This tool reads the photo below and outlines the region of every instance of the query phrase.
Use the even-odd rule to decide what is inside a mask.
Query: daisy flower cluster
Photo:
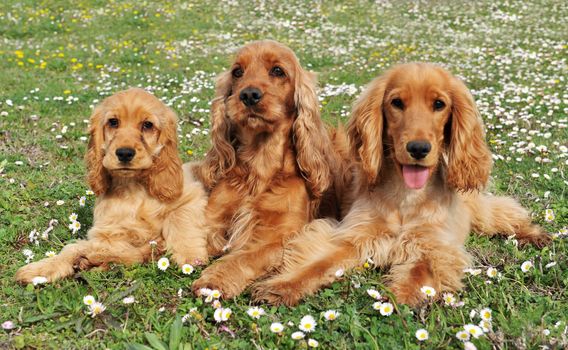
[[[87,295],[83,297],[83,304],[87,306],[88,308],[88,313],[93,318],[100,314],[106,310],[106,306],[100,302],[96,301],[96,299],[91,295]]]
[[[444,307],[431,303],[417,310],[400,307],[376,290],[349,293],[365,284],[369,275],[379,278],[371,269],[375,263],[369,259],[351,280],[339,282],[348,297],[363,298],[364,310],[325,310],[333,306],[323,306],[318,318],[293,310],[293,324],[271,308],[238,306],[242,299],[221,305],[219,290],[202,293],[207,311],[199,312],[193,298],[183,293],[178,285],[164,289],[151,298],[166,299],[176,307],[160,308],[162,320],[173,309],[190,308],[183,321],[195,320],[202,337],[230,348],[233,344],[226,334],[254,340],[260,349],[276,347],[263,341],[282,340],[281,349],[292,343],[299,348],[324,347],[336,339],[324,338],[325,328],[350,332],[344,322],[355,311],[363,327],[374,321],[390,325],[399,323],[398,312],[408,323],[408,334],[402,335],[423,346],[439,347],[434,331],[450,335],[454,343],[472,350],[477,343],[485,348],[498,332],[491,313],[502,313],[489,298],[506,292],[515,277],[510,307],[523,318],[523,292],[538,302],[553,293],[554,301],[535,329],[515,329],[526,348],[562,347],[566,324],[549,324],[548,316],[562,311],[562,289],[557,288],[566,277],[566,216],[565,194],[568,153],[566,138],[568,107],[566,26],[568,5],[562,1],[532,2],[515,0],[499,2],[485,0],[473,2],[396,2],[385,0],[366,2],[243,2],[223,0],[221,7],[202,2],[113,2],[103,6],[33,6],[10,0],[0,14],[0,22],[14,29],[4,32],[0,57],[5,75],[30,84],[6,84],[0,102],[1,143],[5,154],[0,160],[0,185],[8,197],[29,198],[47,213],[21,212],[22,204],[2,207],[9,237],[21,236],[29,245],[11,244],[19,250],[14,259],[24,258],[27,264],[41,255],[54,256],[60,250],[59,229],[76,236],[88,229],[85,208],[93,193],[78,193],[80,209],[63,209],[76,201],[61,197],[45,200],[59,171],[72,182],[83,182],[83,175],[58,169],[77,169],[88,142],[88,119],[78,119],[106,97],[131,85],[148,89],[178,113],[179,149],[185,159],[200,159],[212,129],[209,116],[216,75],[226,70],[227,59],[241,46],[254,38],[274,37],[293,48],[305,68],[317,73],[321,89],[317,92],[323,117],[336,123],[348,120],[353,102],[368,81],[399,61],[436,61],[461,77],[470,89],[486,127],[487,140],[493,154],[495,187],[530,204],[535,220],[556,238],[547,250],[521,249],[515,237],[511,237],[504,248],[514,253],[510,256],[477,259],[475,268],[466,269],[465,288],[459,295],[424,286],[419,293],[429,303],[438,298]],[[15,321],[0,320],[4,330],[14,329],[20,303],[29,303],[28,296],[7,289],[6,313]],[[172,272],[170,259],[152,256],[152,269]],[[442,330],[429,322],[441,313],[453,320],[453,326]],[[494,310],[478,307],[467,322],[462,320],[465,304],[492,305]],[[124,325],[132,332],[146,315],[131,313]],[[196,275],[195,267],[189,264],[181,266],[184,286]],[[125,35],[118,37],[100,25],[111,21],[125,30]],[[52,220],[46,228],[37,223],[57,210],[61,228]],[[242,327],[234,334],[227,330],[230,326],[240,327],[241,317],[251,324],[250,333]],[[102,303],[91,312],[94,297],[88,311],[94,317],[106,311]],[[43,310],[30,304],[24,312],[43,314]],[[57,296],[56,287],[33,290]],[[48,281],[45,276],[36,276],[33,283],[38,286]],[[147,35],[130,35],[135,32],[143,34],[147,27],[154,33],[150,41]],[[109,278],[108,290],[123,282]],[[255,337],[260,328],[274,337]],[[129,295],[121,301],[126,305],[137,302]],[[24,334],[30,330],[26,324],[18,324]],[[337,279],[345,275],[345,269],[336,270]],[[6,273],[6,281],[12,282],[13,274]],[[178,292],[177,298],[168,294],[170,289]],[[199,26],[191,24],[197,14]],[[499,240],[490,240],[491,245],[500,245]],[[38,82],[24,78],[32,74]],[[391,334],[399,340],[400,332]]]

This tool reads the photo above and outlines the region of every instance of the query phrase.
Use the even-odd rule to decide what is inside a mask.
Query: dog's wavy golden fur
[[[386,281],[398,302],[413,305],[421,303],[426,297],[420,290],[425,285],[433,287],[439,292],[459,290],[462,286],[463,270],[471,261],[463,245],[471,229],[482,234],[514,235],[522,243],[546,244],[550,238],[531,222],[528,213],[511,198],[486,195],[479,192],[486,185],[491,169],[491,154],[485,142],[482,122],[471,94],[462,82],[440,67],[430,64],[414,63],[396,66],[370,83],[356,103],[347,129],[353,154],[359,163],[360,175],[355,186],[355,201],[346,217],[339,223],[330,219],[315,220],[290,242],[286,250],[281,273],[254,286],[253,295],[256,300],[279,304],[295,305],[301,298],[334,281],[338,269],[349,269],[364,263],[369,257],[379,268],[390,268]]]
[[[218,78],[215,98],[212,104],[212,149],[208,152],[199,176],[211,192],[207,208],[207,220],[210,231],[208,242],[211,255],[220,255],[228,248],[228,253],[204,271],[193,287],[198,293],[201,288],[219,289],[225,298],[231,298],[239,294],[252,282],[276,269],[281,264],[284,243],[313,218],[325,216],[339,217],[344,177],[348,177],[348,173],[343,173],[341,160],[332,146],[337,135],[327,129],[320,118],[315,76],[303,69],[293,52],[283,45],[273,41],[258,41],[245,46],[238,52],[230,69]]]
[[[71,275],[74,271],[96,267],[107,268],[109,263],[134,264],[149,260],[151,256],[151,240],[156,242],[155,253],[169,252],[177,264],[206,262],[207,258],[206,235],[203,218],[207,195],[201,183],[193,179],[191,164],[182,165],[177,151],[176,118],[175,113],[149,93],[135,88],[120,92],[104,100],[94,111],[91,117],[90,140],[86,157],[89,185],[97,196],[94,212],[93,227],[89,230],[87,239],[65,246],[59,254],[25,266],[17,271],[16,280],[27,284],[40,275],[52,281]]]

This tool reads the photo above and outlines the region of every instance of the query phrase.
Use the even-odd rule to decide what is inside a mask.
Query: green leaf
[[[176,319],[170,328],[169,349],[172,350],[177,350],[181,340],[182,326],[183,328],[181,317],[178,315]]]
[[[144,332],[145,336],[149,343],[154,349],[161,350],[168,350],[168,348],[166,344],[158,338],[156,334],[152,333]]]
[[[130,343],[132,344],[127,344],[126,347],[127,350],[153,350],[153,349],[145,345],[136,343]]]

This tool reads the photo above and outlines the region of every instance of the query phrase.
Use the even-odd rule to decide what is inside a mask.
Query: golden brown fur
[[[166,250],[178,265],[207,261],[206,238],[203,215],[207,197],[203,186],[192,177],[192,164],[182,165],[177,152],[176,115],[155,97],[141,89],[130,89],[118,93],[104,100],[94,111],[91,117],[90,140],[86,158],[89,184],[97,196],[94,212],[93,226],[88,233],[88,240],[82,240],[64,247],[60,254],[22,267],[16,274],[18,282],[29,283],[35,276],[42,276],[52,281],[71,275],[77,268],[82,270],[94,267],[106,268],[109,263],[139,264],[150,259],[152,249],[149,242],[156,241],[156,255]],[[119,157],[119,149],[129,149],[135,152],[129,160]]]
[[[219,289],[227,299],[238,295],[254,280],[268,273],[280,265],[283,252],[283,244],[305,224],[316,216],[340,216],[339,199],[344,179],[337,154],[331,150],[333,142],[341,144],[341,133],[329,133],[320,118],[315,76],[302,68],[293,52],[288,48],[274,41],[258,41],[245,46],[238,52],[231,69],[218,78],[215,98],[212,104],[212,149],[208,152],[202,168],[198,175],[211,191],[206,215],[210,231],[208,242],[211,255],[219,255],[228,249],[228,253],[204,271],[192,287],[197,291],[205,287]]]
[[[332,282],[338,269],[350,269],[371,258],[377,267],[390,269],[387,282],[398,302],[416,305],[425,299],[419,288],[426,285],[433,287],[439,292],[459,290],[464,269],[471,261],[463,245],[471,228],[483,234],[516,235],[517,240],[542,245],[549,241],[548,235],[532,224],[526,211],[511,198],[493,196],[478,193],[487,182],[491,166],[491,155],[484,141],[483,126],[472,97],[463,83],[442,68],[429,64],[416,63],[396,66],[372,82],[355,104],[348,126],[348,131],[354,155],[360,163],[361,174],[355,187],[358,193],[350,211],[340,223],[327,219],[315,220],[290,242],[285,255],[281,274],[254,285],[254,298],[272,303],[294,305],[303,297]],[[429,143],[430,151],[418,157],[412,154],[409,144],[417,140]],[[425,181],[407,175],[408,169],[419,169]]]

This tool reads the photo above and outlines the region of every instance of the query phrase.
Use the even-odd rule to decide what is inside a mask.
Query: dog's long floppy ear
[[[147,176],[148,192],[154,197],[164,202],[168,202],[179,198],[183,190],[183,178],[182,163],[178,154],[177,143],[177,118],[174,112],[170,108],[163,106],[162,117],[164,124],[160,126],[160,135],[157,142],[162,146],[159,152],[155,157],[152,167],[148,171]]]
[[[232,144],[231,127],[230,121],[226,115],[225,104],[225,100],[232,94],[231,87],[232,81],[230,72],[224,72],[217,78],[216,85],[216,95],[211,106],[211,136],[212,148],[208,151],[204,161],[197,173],[197,175],[204,184],[206,188],[211,189],[220,177],[224,176],[236,163],[236,153]]]
[[[95,194],[97,196],[104,194],[109,188],[111,181],[110,175],[103,165],[103,159],[105,154],[104,145],[103,122],[105,107],[101,105],[96,107],[90,118],[90,126],[89,133],[90,135],[87,152],[85,158],[87,170],[87,180],[91,189]]]
[[[452,103],[452,109],[450,119],[446,127],[446,136],[449,132],[447,180],[450,185],[456,189],[462,191],[481,189],[486,185],[491,170],[492,162],[491,153],[484,139],[485,135],[482,121],[474,100],[464,83],[453,76],[451,93]]]
[[[315,74],[306,71],[296,64],[295,77],[295,82],[294,101],[297,113],[293,126],[293,135],[294,145],[296,152],[296,157],[299,168],[307,182],[311,195],[315,198],[320,198],[331,184],[331,173],[329,160],[326,156],[326,152],[333,152],[332,147],[332,143],[329,133],[320,117],[319,106],[316,91],[317,80]]]
[[[388,80],[387,73],[373,80],[365,89],[353,106],[352,115],[347,125],[347,131],[351,147],[355,154],[355,158],[360,163],[369,185],[376,183],[379,171],[382,163],[383,153],[383,101]]]

